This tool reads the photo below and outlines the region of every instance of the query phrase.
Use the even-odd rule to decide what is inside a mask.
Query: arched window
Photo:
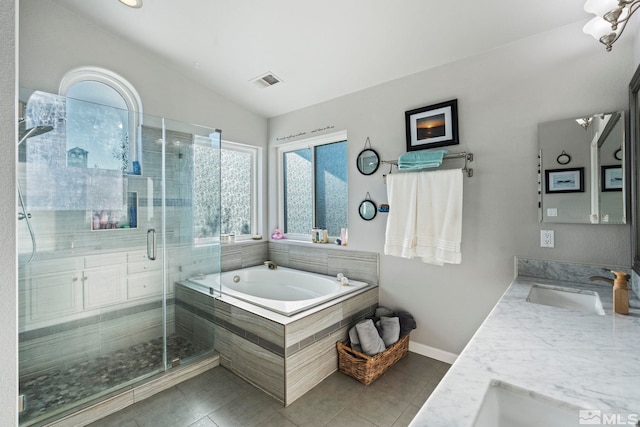
[[[81,67],[69,71],[62,79],[58,93],[68,98],[66,105],[67,129],[67,140],[68,162],[70,166],[128,171],[132,172],[132,164],[134,160],[140,160],[140,127],[142,120],[142,104],[139,96],[131,84],[122,77],[108,70],[95,67]]]

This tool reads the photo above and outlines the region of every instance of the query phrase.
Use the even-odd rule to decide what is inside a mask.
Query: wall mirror
[[[631,178],[627,181],[631,183],[632,189],[631,193],[633,222],[632,231],[632,245],[633,269],[636,274],[640,274],[640,225],[639,220],[640,216],[640,94],[640,66],[635,71],[629,86],[629,107],[630,112],[629,116],[630,132],[629,138],[630,142],[630,156],[629,154],[631,169],[630,174]]]
[[[556,223],[613,224],[625,224],[627,220],[628,202],[627,198],[628,188],[626,177],[628,169],[625,164],[627,156],[625,117],[624,111],[601,113],[542,123],[538,125],[539,149],[538,175],[539,217],[541,222]]]
[[[367,198],[360,203],[359,210],[360,217],[364,220],[369,221],[376,217],[377,212],[377,208],[374,202],[368,198],[369,196],[367,192]]]
[[[361,151],[357,158],[357,167],[359,172],[364,175],[370,175],[376,172],[379,166],[380,160],[378,155],[376,151],[369,148]]]

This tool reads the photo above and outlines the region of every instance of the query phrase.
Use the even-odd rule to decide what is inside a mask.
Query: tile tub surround
[[[226,296],[215,300],[216,348],[221,357],[221,364],[273,396],[287,406],[312,388],[337,369],[337,353],[335,347],[336,342],[345,339],[349,328],[360,320],[373,315],[378,302],[378,287],[370,287],[358,293],[352,294],[290,317],[280,315]]]
[[[640,308],[640,302],[634,299],[628,316],[613,313],[611,287],[598,285],[519,276],[513,282],[470,341],[442,381],[411,423],[410,426],[471,426],[491,380],[500,380],[585,409],[599,410],[608,416],[619,415],[626,421],[628,414],[640,414]],[[598,292],[606,314],[601,316],[525,302],[531,286],[536,283],[561,286]]]
[[[221,257],[222,271],[229,271],[262,264],[265,260],[271,260],[282,266],[304,271],[333,276],[341,273],[351,279],[365,282],[374,285],[379,283],[379,254],[375,252],[358,251],[329,244],[314,244],[307,242],[286,240],[277,242],[264,240],[256,241],[249,240],[221,245]]]

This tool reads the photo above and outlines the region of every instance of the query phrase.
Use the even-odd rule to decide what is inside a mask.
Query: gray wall
[[[627,85],[633,72],[631,44],[620,40],[611,53],[582,32],[581,24],[571,25],[472,57],[274,118],[269,120],[269,153],[274,163],[277,139],[326,126],[334,126],[333,131],[347,129],[349,139],[349,246],[354,249],[383,252],[386,215],[380,214],[371,222],[360,221],[356,208],[368,191],[377,203],[386,202],[386,191],[382,176],[389,168],[383,165],[375,175],[365,177],[357,172],[355,159],[368,137],[383,159],[395,159],[405,151],[404,111],[454,98],[458,100],[461,145],[446,147],[453,151],[469,150],[476,155],[474,178],[465,178],[461,265],[433,266],[419,262],[381,255],[380,305],[409,310],[416,318],[419,328],[412,332],[412,343],[423,350],[436,349],[455,354],[461,351],[513,278],[513,256],[621,265],[630,265],[630,230],[628,225],[539,224],[537,208],[537,123],[596,112],[627,109]],[[540,229],[555,229],[555,249],[539,248]],[[277,208],[275,198],[269,198],[269,228],[277,226]],[[275,193],[275,170],[271,170],[269,191]]]
[[[2,276],[0,283],[0,351],[0,422],[1,426],[17,425],[17,288],[16,209],[15,179],[17,159],[16,150],[16,74],[17,70],[16,51],[16,22],[18,1],[0,1],[0,59],[0,130],[0,180],[3,184],[0,188],[0,221],[6,225],[1,233],[0,258],[0,269]]]

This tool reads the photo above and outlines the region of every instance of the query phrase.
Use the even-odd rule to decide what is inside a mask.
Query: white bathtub
[[[331,300],[366,287],[367,283],[350,280],[349,285],[343,287],[334,277],[282,267],[272,270],[263,265],[225,272],[219,276],[216,274],[189,278],[187,281],[203,286],[206,293],[210,293],[211,288],[216,291],[220,289],[223,295],[228,295],[287,316],[295,314]]]

